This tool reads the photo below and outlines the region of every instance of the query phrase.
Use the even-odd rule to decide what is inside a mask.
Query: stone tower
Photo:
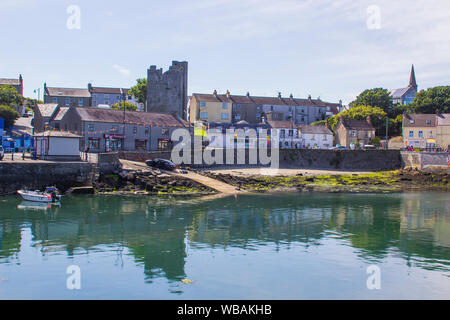
[[[147,78],[147,112],[153,112],[174,113],[183,119],[186,119],[186,111],[188,99],[187,92],[188,62],[184,61],[183,62],[173,61],[169,69],[169,70],[163,73],[162,67],[158,70],[154,64],[148,69]]]

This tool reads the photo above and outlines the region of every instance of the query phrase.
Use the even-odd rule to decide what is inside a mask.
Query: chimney
[[[340,98],[339,103],[341,106],[342,104],[342,100]]]
[[[213,93],[213,95],[217,97],[217,90],[214,90]]]
[[[291,92],[290,97],[290,99],[293,100],[293,94]]]
[[[311,95],[308,95],[308,100],[311,101]]]
[[[92,84],[90,83],[88,83],[88,90],[91,94],[92,88]]]
[[[248,97],[250,97],[250,93],[248,91],[246,95]]]
[[[278,92],[278,98],[281,99],[281,92]]]
[[[227,98],[230,98],[230,94],[229,90],[227,90],[226,95]]]

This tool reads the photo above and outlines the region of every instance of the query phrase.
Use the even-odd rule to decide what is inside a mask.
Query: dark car
[[[0,160],[3,160],[4,154],[4,150],[2,146],[0,146]]]
[[[164,159],[154,159],[152,160],[147,160],[146,162],[147,166],[164,170],[171,171],[175,170],[176,166],[174,163],[168,160]]]

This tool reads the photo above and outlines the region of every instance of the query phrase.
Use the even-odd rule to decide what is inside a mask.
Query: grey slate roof
[[[441,114],[437,115],[437,121],[438,125],[449,126],[450,124],[450,113],[446,113],[448,114]]]
[[[55,96],[76,97],[83,97],[88,98],[92,96],[88,90],[89,89],[77,88],[63,88],[51,87],[47,87],[47,92],[45,93],[51,96]]]
[[[326,126],[322,126],[304,125],[299,125],[299,130],[301,133],[314,134],[326,134],[333,135],[332,131],[328,128]]]
[[[38,103],[37,108],[42,116],[45,117],[51,117],[54,113],[58,106],[58,104],[50,103],[46,103],[48,104],[39,104]]]
[[[344,127],[348,129],[366,130],[374,130],[375,128],[365,120],[352,120],[340,119],[340,121],[344,126]]]
[[[403,127],[435,127],[436,125],[436,114],[407,114],[403,116]]]
[[[160,126],[177,126],[188,127],[189,125],[187,122],[176,116],[170,114],[149,112],[145,112],[125,111],[125,122],[130,123]],[[123,123],[124,119],[124,112],[119,110],[114,110],[86,107],[77,107],[76,110],[82,121],[91,122],[118,123]]]
[[[56,121],[61,121],[64,116],[70,108],[68,107],[61,107],[58,112],[54,119]]]
[[[287,98],[272,97],[248,96],[235,95],[217,94],[218,95],[210,94],[202,94],[194,93],[191,97],[195,97],[197,101],[214,102],[220,102],[242,104],[276,105],[295,106],[301,106],[330,107],[330,111],[337,115],[338,111],[338,107],[341,105],[337,103],[332,103],[326,102],[316,99]]]
[[[20,85],[20,81],[17,79],[12,79],[0,78],[0,85],[12,85],[16,86]]]

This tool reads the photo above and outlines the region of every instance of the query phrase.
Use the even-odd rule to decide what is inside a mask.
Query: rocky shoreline
[[[391,192],[431,190],[444,191],[450,191],[450,171],[439,169],[423,171],[412,169],[402,169],[394,171],[383,171],[364,174],[340,175],[328,175],[306,176],[300,174],[296,176],[242,176],[226,174],[219,174],[214,172],[206,171],[200,173],[204,175],[235,186],[250,192],[291,191],[343,192]]]
[[[195,171],[198,173],[236,187],[249,192],[274,192],[291,191],[302,192],[306,191],[325,192],[392,192],[433,190],[450,191],[450,172],[446,170],[423,171],[408,169],[394,171],[383,171],[364,174],[304,176],[300,174],[296,176],[240,176],[228,174],[221,174],[211,171]],[[209,194],[216,193],[215,190],[181,176],[168,175],[156,169],[148,171],[123,171],[117,174],[99,176],[93,184],[96,193],[111,194],[155,194],[159,195],[194,194]]]

